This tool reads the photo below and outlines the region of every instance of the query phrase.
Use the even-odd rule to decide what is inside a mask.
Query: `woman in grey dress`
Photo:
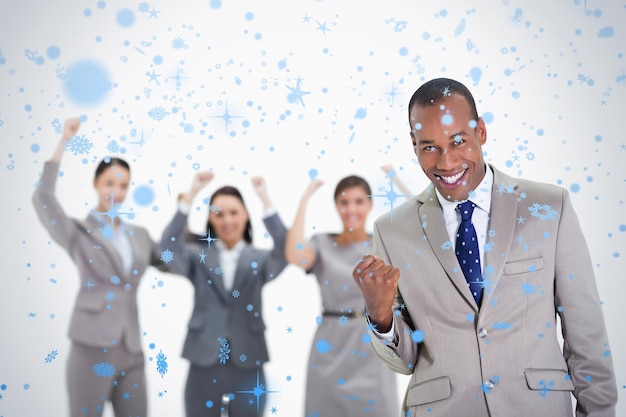
[[[111,401],[116,417],[138,416],[147,417],[146,379],[144,372],[144,358],[141,346],[136,295],[139,282],[148,265],[155,265],[162,269],[156,246],[146,229],[122,221],[118,209],[128,193],[130,181],[130,170],[126,161],[116,158],[105,158],[97,167],[93,184],[98,196],[98,205],[83,221],[68,217],[56,198],[55,188],[62,156],[68,142],[78,131],[80,120],[75,118],[65,121],[63,134],[53,155],[45,164],[41,178],[33,196],[34,208],[41,222],[55,242],[65,249],[76,265],[81,283],[76,299],[69,328],[71,351],[68,357],[66,378],[70,405],[69,416],[76,417],[101,415],[106,401]]]
[[[352,269],[365,253],[371,252],[371,236],[365,229],[366,218],[372,207],[370,186],[362,177],[348,176],[337,184],[334,195],[336,208],[343,224],[343,230],[338,234],[324,233],[316,234],[306,243],[304,236],[305,212],[310,197],[323,183],[319,180],[312,181],[303,194],[293,225],[287,235],[285,257],[291,263],[316,276],[320,287],[323,312],[317,319],[318,326],[311,349],[308,364],[305,413],[306,417],[372,417],[393,416],[399,413],[395,374],[371,352],[366,322],[363,318],[363,302],[362,297],[352,278]]]

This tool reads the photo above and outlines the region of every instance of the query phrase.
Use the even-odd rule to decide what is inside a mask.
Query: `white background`
[[[2,286],[0,292],[0,416],[67,415],[64,367],[70,345],[65,333],[79,281],[75,268],[64,251],[51,241],[34,213],[30,199],[45,160],[51,155],[59,139],[55,119],[83,116],[80,133],[92,144],[88,154],[65,152],[56,195],[70,216],[83,218],[97,201],[90,182],[97,162],[111,152],[111,140],[125,149],[114,154],[131,162],[133,186],[150,186],[155,200],[143,207],[130,194],[123,209],[137,214],[133,222],[146,227],[157,240],[175,210],[175,195],[188,187],[196,169],[212,169],[217,177],[202,193],[203,198],[223,184],[237,185],[244,193],[256,233],[255,244],[270,247],[260,220],[262,208],[250,185],[251,175],[265,176],[275,205],[288,225],[313,168],[326,183],[310,202],[306,233],[341,230],[331,197],[337,180],[354,172],[369,180],[377,197],[368,225],[389,208],[389,180],[379,166],[392,162],[399,176],[415,194],[428,185],[411,152],[406,105],[413,91],[425,80],[442,76],[462,80],[476,96],[479,113],[490,116],[485,158],[509,174],[561,185],[570,190],[593,257],[621,395],[626,385],[626,339],[623,332],[624,309],[626,144],[623,133],[626,85],[625,31],[626,3],[588,0],[526,1],[320,1],[266,0],[262,2],[193,0],[143,2],[135,1],[21,0],[0,3],[0,153]],[[315,280],[291,266],[264,290],[264,310],[271,361],[265,366],[268,382],[268,406],[284,417],[302,415],[306,361],[320,302]],[[150,416],[183,416],[183,391],[188,363],[179,357],[192,304],[192,287],[182,278],[149,268],[138,293],[146,358],[165,352],[169,368],[162,378],[152,360],[146,362]],[[80,105],[63,86],[70,67],[89,59],[106,69],[112,83],[110,91],[90,105]],[[191,219],[191,228],[200,233],[208,209],[200,197]],[[131,10],[135,20],[126,27],[115,20],[122,9]],[[169,113],[161,122],[148,115],[157,106]],[[288,97],[299,84],[302,101]],[[60,57],[46,55],[50,46],[59,47]],[[56,349],[58,356],[48,364],[44,359]],[[626,404],[618,403],[618,415],[626,415]],[[407,379],[400,379],[399,402]],[[225,112],[234,117],[225,123]]]

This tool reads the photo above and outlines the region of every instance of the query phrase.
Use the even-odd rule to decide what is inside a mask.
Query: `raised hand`
[[[266,208],[272,205],[267,191],[267,187],[266,182],[264,178],[259,176],[256,176],[251,178],[252,185],[255,191],[262,201]]]
[[[71,138],[75,136],[79,128],[81,123],[78,117],[67,119],[64,123],[64,128],[63,133],[52,156],[49,161],[53,162],[60,163],[64,152],[68,143]]]
[[[353,271],[353,277],[356,283],[363,295],[365,303],[371,322],[376,325],[376,330],[382,333],[390,330],[393,318],[393,313],[392,308],[395,298],[400,274],[399,269],[390,265],[386,265],[379,257],[371,255],[366,255],[356,266]]]
[[[190,205],[197,194],[197,193],[209,183],[211,182],[214,177],[214,173],[209,171],[203,171],[197,173],[194,177],[190,188],[187,192],[179,195],[179,200],[181,200]]]
[[[79,128],[81,123],[79,118],[75,117],[77,118],[73,118],[67,119],[64,123],[64,129],[62,138],[66,140],[68,140],[75,136]]]
[[[302,196],[303,201],[304,200],[308,200],[324,183],[321,179],[316,179],[312,181],[311,181],[305,190]]]

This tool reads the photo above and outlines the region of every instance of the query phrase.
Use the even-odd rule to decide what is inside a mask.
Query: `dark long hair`
[[[371,195],[372,195],[371,189],[367,181],[361,177],[354,175],[350,175],[340,180],[335,188],[334,197],[335,202],[343,191],[349,188],[358,187],[362,187],[370,200],[372,199]]]
[[[241,194],[237,188],[230,186],[223,186],[214,192],[211,197],[209,203],[209,210],[214,210],[213,203],[216,197],[222,195],[231,196],[235,197],[240,200],[245,210],[247,210],[244,200]],[[244,239],[248,244],[252,243],[253,234],[251,222],[249,215],[244,232]],[[210,221],[210,214],[207,221],[206,231],[207,235],[211,238],[217,239],[217,236],[215,234],[214,229]]]
[[[130,173],[130,167],[128,163],[124,160],[120,158],[114,157],[109,157],[107,156],[100,162],[95,171],[94,180],[95,180],[108,168],[114,166],[119,166],[126,169]]]

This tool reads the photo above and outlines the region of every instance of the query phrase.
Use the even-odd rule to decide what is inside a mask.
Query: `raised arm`
[[[196,260],[197,254],[186,249],[185,240],[185,229],[187,222],[190,206],[198,192],[213,179],[214,174],[210,172],[200,172],[195,175],[190,188],[187,192],[179,194],[178,198],[179,204],[178,210],[171,221],[163,232],[159,246],[159,252],[170,250],[173,254],[173,258],[167,266],[173,272],[190,277],[193,264]]]
[[[67,119],[64,125],[64,131],[51,158],[45,163],[43,172],[39,181],[33,194],[32,200],[34,207],[39,219],[55,241],[65,248],[69,248],[73,241],[73,233],[75,229],[72,225],[72,220],[68,218],[55,196],[55,190],[59,167],[67,142],[76,134],[80,125],[80,120],[77,118]]]
[[[199,172],[194,176],[190,189],[187,192],[179,194],[178,199],[188,205],[191,205],[198,192],[208,184],[214,177],[214,173],[207,171]]]
[[[63,133],[55,150],[51,158],[49,162],[60,163],[63,153],[70,139],[75,136],[79,128],[81,123],[79,118],[70,118],[65,121]]]
[[[323,183],[320,179],[314,179],[308,186],[302,196],[299,205],[293,224],[287,235],[285,250],[285,257],[288,262],[307,270],[316,262],[316,253],[306,242],[304,236],[304,230],[306,207],[310,198],[313,194]]]
[[[274,246],[270,252],[266,262],[263,263],[262,274],[263,278],[266,282],[275,279],[283,270],[287,265],[284,254],[287,229],[273,206],[267,190],[267,186],[264,178],[256,176],[252,178],[252,185],[263,204],[266,211],[263,221],[267,230],[272,237]]]

